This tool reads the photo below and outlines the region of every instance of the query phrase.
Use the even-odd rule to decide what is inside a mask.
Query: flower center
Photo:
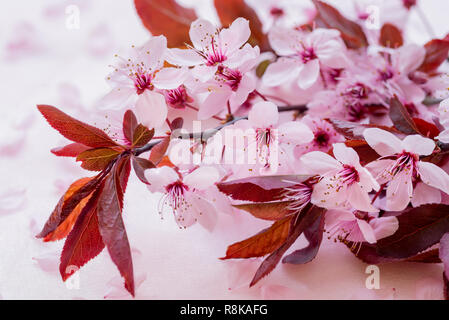
[[[188,102],[189,98],[189,97],[185,88],[182,84],[178,88],[170,90],[165,90],[164,93],[166,101],[171,107],[180,109],[185,107],[186,102]]]
[[[402,153],[397,155],[396,160],[396,161],[391,168],[390,167],[389,173],[392,177],[399,173],[405,171],[411,171],[413,177],[417,177],[417,170],[416,166],[418,161],[419,161],[419,157],[416,155],[408,152],[404,152]]]
[[[285,12],[284,11],[283,9],[275,6],[273,6],[270,10],[270,15],[271,15],[276,19],[277,19],[283,16]]]
[[[393,78],[394,74],[392,70],[391,69],[387,69],[385,70],[379,71],[379,79],[384,82],[385,82]]]
[[[308,63],[310,61],[318,58],[316,54],[315,53],[314,49],[311,47],[309,48],[305,48],[304,51],[302,51],[300,55],[301,55],[302,60],[304,64]]]
[[[301,211],[310,201],[313,190],[312,186],[315,181],[311,183],[299,183],[292,186],[286,188],[286,192],[284,195],[287,200],[292,202],[290,203],[289,208],[293,213],[297,213]]]
[[[317,145],[321,147],[325,147],[328,146],[328,145],[330,138],[329,134],[325,131],[320,129],[319,131],[315,132],[315,138],[314,140]]]
[[[362,104],[358,102],[354,103],[351,103],[347,105],[348,111],[348,116],[350,121],[359,121],[365,118],[366,118],[366,114],[367,112],[366,107]]]
[[[356,83],[355,85],[349,87],[345,90],[344,94],[355,99],[367,99],[368,97],[369,90],[364,84],[360,83]]]
[[[403,0],[403,5],[407,8],[405,9],[410,9],[412,7],[416,5],[416,0]]]
[[[226,57],[219,46],[218,47],[215,41],[214,37],[211,37],[211,46],[206,58],[206,65],[211,66],[224,62],[226,59]]]
[[[242,78],[242,73],[241,75],[240,71],[221,66],[220,65],[217,71],[217,81],[220,81],[227,85],[235,92],[238,88]]]
[[[188,188],[182,181],[178,180],[177,181],[167,186],[166,185],[167,198],[164,202],[168,202],[169,206],[174,210],[177,210],[186,205],[186,202],[184,197],[185,191],[188,191]]]
[[[133,79],[134,81],[134,85],[137,91],[137,94],[141,94],[147,89],[151,90],[154,88],[151,82],[153,77],[150,73],[142,69],[144,68],[139,67],[134,73],[130,75]]]
[[[347,186],[351,185],[356,182],[359,182],[359,176],[358,172],[353,166],[347,165],[343,165],[343,169],[338,172],[336,176],[336,179],[339,185],[347,185]]]

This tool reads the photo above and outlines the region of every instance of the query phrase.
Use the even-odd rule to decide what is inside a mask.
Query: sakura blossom
[[[268,86],[277,86],[288,81],[296,80],[299,87],[303,89],[308,89],[318,81],[323,66],[339,69],[347,66],[346,50],[340,37],[340,33],[336,30],[316,29],[308,34],[300,31],[280,28],[273,28],[269,33],[270,42],[277,54],[281,57],[274,63],[269,65],[263,79],[264,84]]]
[[[439,202],[441,199],[440,191],[449,194],[449,176],[445,171],[433,163],[421,160],[422,156],[428,156],[435,150],[435,143],[432,139],[425,138],[419,135],[410,135],[401,140],[394,135],[386,131],[376,128],[365,129],[363,134],[368,144],[382,157],[367,166],[373,173],[380,184],[387,184],[387,209],[394,211],[399,211],[404,209],[411,201],[414,206],[418,206],[422,204]]]
[[[379,210],[371,205],[371,200],[367,194],[373,190],[379,190],[379,185],[367,169],[361,166],[359,157],[355,151],[341,143],[336,143],[333,148],[334,158],[327,154],[319,151],[313,151],[306,154],[300,159],[305,168],[312,173],[320,175],[320,181],[314,186],[311,198],[311,202],[319,206],[324,207],[329,209],[343,207],[348,205],[358,210],[369,212],[376,212]]]

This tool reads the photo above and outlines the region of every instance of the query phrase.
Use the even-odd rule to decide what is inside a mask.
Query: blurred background
[[[105,251],[87,265],[69,283],[63,283],[58,272],[59,256],[63,242],[43,243],[35,238],[63,192],[73,180],[86,175],[72,159],[58,158],[50,153],[50,149],[63,144],[64,140],[47,125],[36,109],[36,104],[52,104],[74,116],[85,120],[97,102],[108,90],[105,80],[114,54],[124,54],[131,45],[141,45],[151,35],[143,26],[134,9],[133,1],[81,0],[18,0],[1,3],[0,8],[0,94],[0,299],[76,299],[131,298],[122,287],[122,280]],[[212,234],[197,226],[181,231],[170,216],[162,221],[156,211],[159,195],[151,193],[132,176],[126,195],[124,216],[133,252],[137,299],[274,299],[354,299],[361,298],[384,299],[442,298],[441,266],[408,263],[380,266],[381,290],[366,290],[366,265],[360,262],[342,245],[326,241],[315,261],[303,266],[280,266],[267,278],[250,290],[247,286],[260,260],[222,261],[217,259],[225,254],[227,245],[257,232],[267,224],[244,215],[220,216],[216,230]],[[449,2],[444,0],[418,1],[419,9],[412,12],[407,23],[406,35],[409,40],[422,44],[430,40],[430,32],[436,37],[444,37],[449,31],[447,17]],[[182,0],[181,4],[195,8],[200,16],[219,22],[210,0]],[[339,0],[330,2],[350,14],[359,5],[365,5],[367,1]],[[268,19],[265,10],[273,1],[252,0],[262,19]],[[312,7],[308,0],[288,0],[281,3],[298,3],[305,8]],[[389,11],[389,20],[402,19],[400,11]],[[429,25],[423,24],[422,15],[428,17]],[[306,244],[302,239],[291,250]]]

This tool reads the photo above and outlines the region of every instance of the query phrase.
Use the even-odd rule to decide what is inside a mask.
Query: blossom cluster
[[[422,227],[422,220],[411,216],[428,214],[428,205],[447,205],[449,197],[449,168],[446,163],[449,147],[449,119],[448,78],[440,71],[449,50],[449,39],[434,39],[424,46],[405,41],[403,26],[385,22],[380,30],[373,30],[363,23],[368,18],[360,8],[355,22],[344,17],[334,8],[320,1],[314,1],[316,12],[305,14],[307,20],[301,26],[283,22],[285,12],[279,7],[270,7],[271,16],[266,38],[270,51],[253,39],[249,18],[238,17],[228,26],[220,27],[200,17],[190,24],[188,41],[181,47],[169,47],[165,35],[153,36],[142,46],[133,46],[128,56],[117,56],[107,81],[111,86],[111,92],[100,101],[99,112],[116,119],[131,109],[137,122],[153,131],[148,143],[137,146],[117,123],[107,127],[116,142],[127,145],[126,151],[138,156],[148,151],[150,164],[142,165],[135,171],[151,192],[163,193],[156,212],[173,214],[178,225],[183,229],[197,223],[212,231],[217,221],[217,214],[244,210],[261,219],[275,221],[272,227],[255,236],[259,242],[241,249],[237,243],[229,247],[225,258],[244,258],[279,255],[279,261],[290,238],[305,233],[310,246],[314,245],[310,234],[328,232],[331,238],[342,241],[368,262],[374,256],[363,253],[372,248],[383,259],[409,258],[435,245],[448,230],[438,230],[443,233],[433,243],[419,244],[407,257],[399,250],[387,255],[389,240],[410,235],[400,228]],[[415,4],[410,1],[400,1],[405,17]],[[301,263],[301,251],[294,256],[287,256],[284,262]],[[266,274],[262,267],[254,277],[253,284]],[[285,232],[273,239],[275,229],[283,227]],[[271,242],[262,246],[265,235]]]

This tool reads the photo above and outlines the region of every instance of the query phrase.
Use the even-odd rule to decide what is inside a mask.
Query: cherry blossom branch
[[[201,141],[206,141],[214,135],[219,131],[226,127],[231,125],[241,120],[248,119],[248,116],[244,116],[240,117],[233,117],[229,120],[221,125],[211,129],[206,130],[202,132],[181,133],[173,137],[175,138],[182,139],[201,139]],[[278,112],[285,112],[296,111],[301,114],[307,111],[307,106],[303,105],[299,105],[295,106],[282,106],[278,107]],[[162,140],[155,140],[142,147],[135,149],[133,153],[136,156],[138,156],[145,152],[150,151],[155,145],[159,144]]]

